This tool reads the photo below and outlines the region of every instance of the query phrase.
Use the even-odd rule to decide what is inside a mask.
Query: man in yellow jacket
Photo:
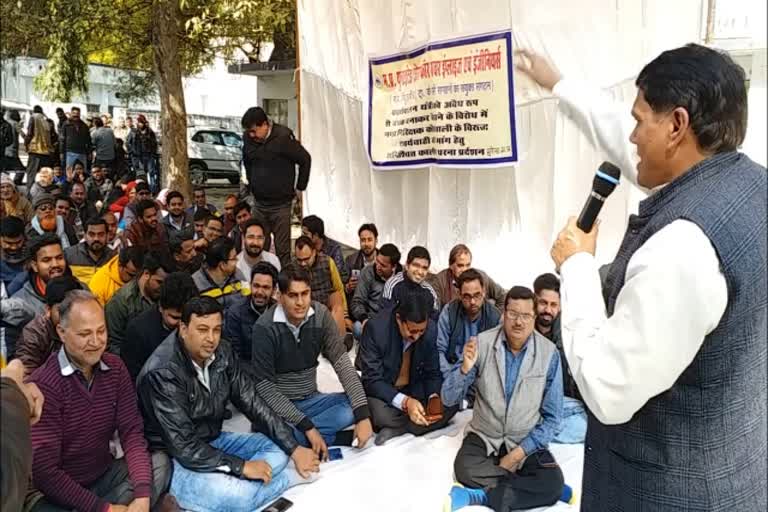
[[[121,249],[118,255],[114,256],[111,260],[97,270],[90,281],[89,286],[99,303],[104,306],[119,289],[140,273],[143,265],[143,249],[134,246]]]

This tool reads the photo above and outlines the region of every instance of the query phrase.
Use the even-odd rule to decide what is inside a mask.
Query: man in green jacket
[[[113,353],[119,355],[123,343],[129,320],[133,319],[141,313],[151,308],[159,299],[161,287],[167,275],[170,271],[169,264],[163,260],[155,253],[149,253],[145,256],[141,272],[136,278],[121,288],[107,303],[105,309],[106,319],[109,337],[109,343],[108,350]]]

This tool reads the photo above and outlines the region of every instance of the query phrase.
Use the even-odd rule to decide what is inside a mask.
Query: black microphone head
[[[618,167],[609,162],[605,161],[600,166],[593,181],[593,191],[605,198],[611,194],[619,183],[621,173]]]

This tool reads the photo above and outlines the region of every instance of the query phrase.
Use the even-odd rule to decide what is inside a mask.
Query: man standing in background
[[[307,186],[310,174],[311,156],[295,137],[289,128],[272,122],[261,107],[252,107],[247,110],[241,119],[244,132],[243,160],[254,201],[255,212],[265,221],[267,243],[264,249],[269,250],[269,238],[274,232],[276,252],[283,266],[290,262],[290,234],[292,205],[294,198],[298,199]],[[298,180],[295,172],[298,164]]]

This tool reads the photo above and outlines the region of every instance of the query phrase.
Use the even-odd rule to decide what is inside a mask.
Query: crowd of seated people
[[[31,427],[33,460],[27,510],[258,510],[295,485],[312,482],[333,447],[346,446],[362,450],[406,434],[439,434],[464,410],[472,413],[454,468],[457,483],[447,496],[448,511],[476,503],[503,510],[542,506],[570,498],[562,473],[548,448],[551,442],[583,442],[584,409],[564,358],[559,323],[559,281],[552,273],[538,277],[531,289],[517,286],[507,291],[472,264],[472,251],[461,243],[451,250],[447,269],[431,274],[432,258],[426,247],[410,247],[403,262],[400,247],[380,242],[376,225],[367,222],[358,229],[359,249],[345,256],[342,246],[327,236],[322,218],[306,216],[290,262],[283,265],[272,251],[264,220],[235,195],[227,197],[220,216],[201,188],[195,190],[192,203],[176,190],[155,196],[143,181],[114,184],[111,204],[101,192],[105,177],[92,174],[89,185],[70,184],[68,197],[40,193],[30,206],[0,220],[2,317],[0,324],[3,361],[17,359],[45,397],[40,421]],[[322,393],[317,386],[321,358],[334,370],[344,392]],[[251,432],[227,432],[223,426],[232,405],[251,421]]]

